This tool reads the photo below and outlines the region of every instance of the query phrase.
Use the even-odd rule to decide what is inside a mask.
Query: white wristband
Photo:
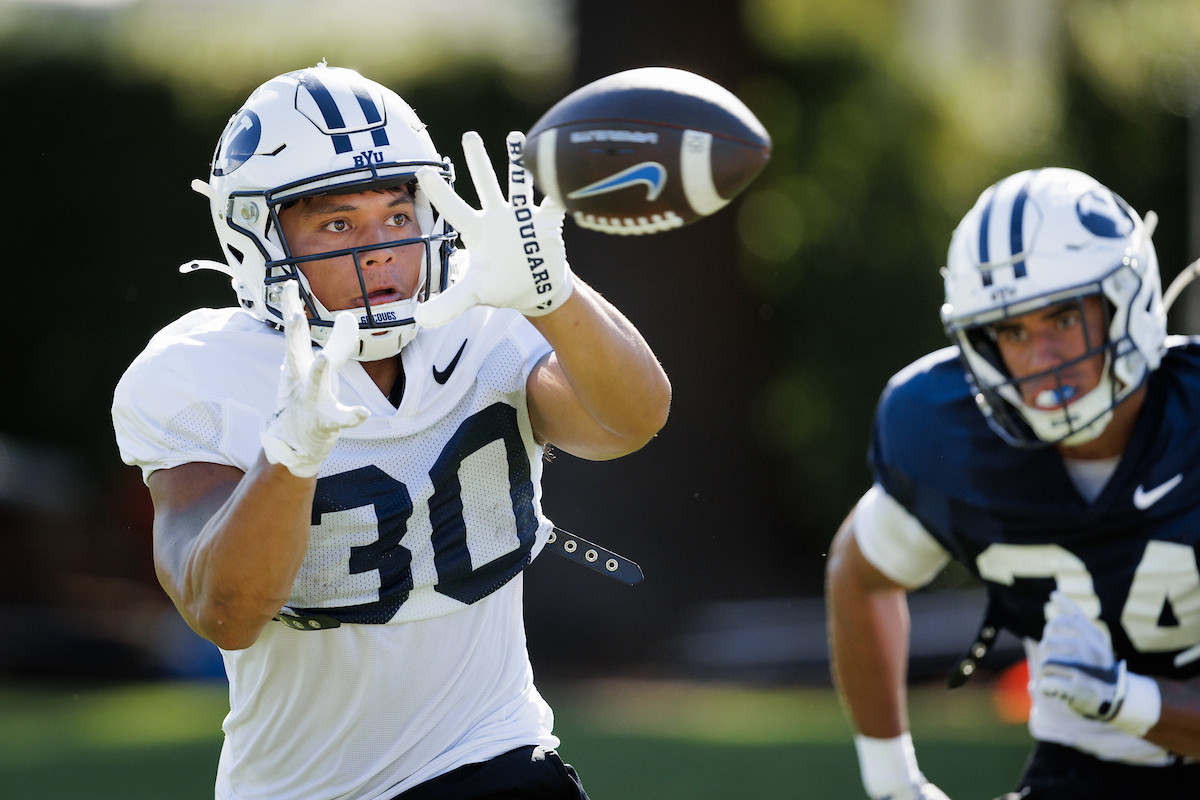
[[[899,788],[921,783],[923,778],[916,761],[914,748],[910,733],[906,731],[897,737],[886,739],[868,737],[860,734],[855,736],[855,742],[863,785],[868,795],[873,798],[886,796]]]
[[[1128,685],[1126,695],[1118,714],[1113,718],[1111,724],[1125,732],[1142,738],[1159,720],[1162,707],[1162,698],[1157,682],[1152,678],[1130,672],[1128,676]]]

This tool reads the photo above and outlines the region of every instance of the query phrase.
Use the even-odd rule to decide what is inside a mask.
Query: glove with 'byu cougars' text
[[[416,172],[422,191],[460,234],[470,257],[466,271],[451,287],[418,307],[415,317],[420,325],[431,328],[447,323],[474,305],[513,308],[528,316],[541,316],[559,308],[573,291],[573,277],[567,262],[562,232],[565,211],[550,198],[535,206],[532,176],[521,164],[525,135],[515,131],[507,137],[509,196],[506,202],[478,132],[470,131],[462,135],[463,152],[483,209],[476,210],[463,201],[434,169],[424,166]]]

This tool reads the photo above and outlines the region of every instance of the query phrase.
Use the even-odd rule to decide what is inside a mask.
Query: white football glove
[[[525,135],[515,131],[507,136],[509,197],[506,203],[479,134],[471,130],[462,136],[462,150],[483,209],[477,211],[461,199],[435,169],[423,166],[416,174],[422,191],[460,234],[469,256],[467,270],[450,288],[418,306],[415,316],[419,325],[432,328],[447,323],[475,305],[513,308],[528,316],[539,316],[557,309],[573,291],[573,278],[566,260],[562,231],[564,210],[548,197],[535,206],[532,177],[519,162],[524,148]]]
[[[342,429],[358,425],[367,418],[369,411],[361,406],[346,406],[337,400],[338,372],[357,345],[357,323],[352,313],[343,310],[336,315],[333,329],[324,347],[314,357],[307,316],[299,297],[298,283],[289,280],[284,287],[282,298],[286,348],[277,395],[277,410],[261,436],[263,450],[270,464],[282,464],[297,477],[311,477],[316,475],[322,463],[334,446]]]
[[[1039,663],[1034,679],[1035,689],[1045,696],[1063,700],[1070,709],[1083,717],[1111,724],[1134,735],[1143,736],[1157,720],[1161,709],[1161,696],[1153,679],[1128,672],[1125,660],[1116,661],[1109,637],[1077,604],[1061,591],[1055,591],[1050,598],[1059,611],[1046,623],[1038,651]],[[1133,703],[1127,702],[1132,693]]]
[[[1128,680],[1124,661],[1116,663],[1109,639],[1075,602],[1062,592],[1055,590],[1050,599],[1059,612],[1046,623],[1039,650],[1040,668],[1035,681],[1038,690],[1045,696],[1062,699],[1077,713],[1085,717],[1107,722],[1114,718],[1123,704]]]

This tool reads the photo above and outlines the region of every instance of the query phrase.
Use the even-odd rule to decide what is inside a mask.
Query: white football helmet
[[[958,344],[975,400],[991,426],[1008,443],[1026,448],[1060,443],[1073,447],[1096,438],[1111,420],[1113,408],[1141,386],[1160,362],[1165,348],[1166,322],[1157,257],[1151,239],[1154,216],[1141,219],[1125,201],[1089,176],[1068,168],[1050,168],[1019,172],[986,189],[953,233],[945,270],[945,301],[941,314],[946,333]],[[1062,365],[1022,380],[1041,379],[1052,373],[1056,381],[1055,400],[1044,409],[1027,405],[990,335],[991,325],[1003,319],[1089,296],[1104,298],[1108,340],[1090,344],[1090,352],[1072,364],[1103,351],[1106,366],[1099,386],[1079,396],[1060,373]]]
[[[227,262],[195,261],[180,267],[183,272],[206,267],[227,273],[242,306],[266,322],[282,325],[280,302],[283,281],[297,280],[309,315],[312,341],[325,344],[335,316],[313,294],[297,264],[320,258],[351,255],[362,281],[360,256],[364,251],[421,242],[425,249],[422,282],[413,298],[380,305],[368,304],[358,312],[360,347],[353,357],[365,362],[394,356],[416,333],[415,306],[446,288],[450,281],[456,233],[432,207],[413,179],[419,166],[432,166],[453,183],[453,163],[438,154],[420,118],[396,93],[352,70],[321,65],[275,77],[258,88],[230,120],[217,145],[208,182],[194,181],[192,187],[209,198],[214,225]],[[314,195],[351,193],[409,184],[415,198],[420,236],[302,258],[294,256],[279,226],[278,212],[282,204]]]

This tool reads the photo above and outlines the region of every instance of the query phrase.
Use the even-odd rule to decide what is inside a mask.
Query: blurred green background
[[[220,257],[205,203],[187,184],[204,174],[223,124],[256,85],[276,74],[327,59],[389,84],[417,109],[443,152],[458,158],[460,132],[476,128],[495,149],[510,129],[526,129],[565,93],[606,73],[659,64],[697,71],[737,92],[773,134],[775,155],[761,177],[729,208],[688,228],[650,237],[612,237],[567,226],[573,269],[627,312],[659,354],[676,388],[670,422],[654,443],[618,463],[590,464],[561,454],[547,467],[545,509],[559,525],[638,560],[648,579],[632,590],[547,557],[527,574],[530,647],[541,678],[559,685],[607,676],[795,687],[827,684],[820,590],[827,544],[841,518],[869,483],[864,454],[875,398],[891,373],[942,343],[940,268],[952,228],[985,186],[1018,169],[1056,164],[1085,170],[1161,221],[1155,238],[1166,282],[1200,252],[1200,48],[1200,5],[1191,0],[735,0],[701,6],[681,0],[447,0],[432,5],[378,0],[74,0],[0,0],[0,129],[9,220],[1,256],[8,285],[4,386],[0,404],[0,609],[7,613],[0,676],[21,690],[0,694],[0,721],[26,698],[38,708],[71,708],[76,687],[220,676],[216,654],[182,627],[154,580],[149,547],[150,507],[138,472],[119,463],[108,415],[113,386],[152,333],[190,307],[231,303],[229,284],[214,273],[183,277],[174,268],[188,259]],[[914,675],[922,679],[941,675],[974,634],[979,598],[952,569],[915,603]],[[1199,293],[1185,296],[1172,315],[1171,332],[1196,330]],[[848,770],[853,764],[847,729],[832,722],[831,750]],[[68,755],[48,750],[30,769],[52,770]],[[996,671],[1016,657],[1012,643],[997,654]]]
[[[849,729],[828,689],[802,688],[756,689],[657,682],[609,681],[542,688],[555,710],[556,731],[563,741],[559,754],[579,770],[589,795],[596,800],[722,800],[751,797],[845,800],[862,796]],[[19,692],[0,690],[0,708],[6,708],[5,726],[0,727],[0,788],[6,798],[117,800],[202,800],[210,797],[221,742],[219,724],[227,705],[222,685],[160,682],[152,685],[58,689],[23,687]],[[923,771],[958,800],[989,800],[1010,787],[1023,762],[1027,745],[1024,729],[994,720],[986,693],[977,688],[949,694],[939,689],[918,689],[913,696],[913,731],[918,740]]]

